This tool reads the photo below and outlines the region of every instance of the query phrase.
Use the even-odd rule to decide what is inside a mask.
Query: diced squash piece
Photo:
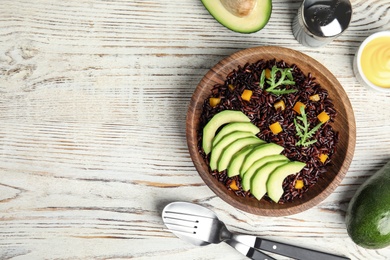
[[[283,131],[283,130],[279,122],[274,122],[276,123],[271,124],[269,127],[273,134],[275,134],[275,135]]]
[[[312,101],[319,101],[320,100],[320,96],[317,94],[315,94],[311,96],[308,98]]]
[[[267,68],[266,70],[265,68],[265,77],[266,79],[270,79],[271,77],[271,70]]]
[[[235,88],[236,87],[232,84],[229,84],[228,87],[230,91],[233,91]]]
[[[305,108],[305,104],[301,103],[303,102],[297,101],[294,106],[293,109],[295,111],[299,114],[301,114],[300,109],[301,107]]]
[[[253,93],[251,90],[245,89],[242,94],[241,97],[243,100],[250,101],[251,97]]]
[[[324,111],[320,113],[317,117],[318,118],[320,122],[325,123],[330,119],[330,116]]]
[[[322,163],[325,163],[328,158],[328,155],[326,154],[321,154],[320,153],[319,158]]]
[[[283,111],[285,108],[286,107],[284,101],[282,100],[279,101],[274,104],[275,109],[277,110],[279,109]]]
[[[295,186],[295,189],[302,189],[304,187],[304,183],[303,180],[299,179],[296,181],[294,188]]]
[[[239,189],[238,187],[235,179],[233,179],[231,183],[229,185],[230,188],[235,191]]]
[[[209,102],[211,107],[215,107],[220,103],[221,99],[222,98],[210,97]]]

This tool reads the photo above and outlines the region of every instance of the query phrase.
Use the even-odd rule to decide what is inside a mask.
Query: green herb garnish
[[[295,89],[277,88],[283,85],[295,85],[295,82],[292,75],[292,68],[278,68],[274,65],[272,68],[270,78],[266,80],[265,77],[265,70],[263,70],[260,77],[260,81],[259,86],[263,89],[265,85],[265,82],[268,83],[269,87],[265,89],[268,92],[277,95],[287,94],[296,92],[299,91]],[[280,75],[280,76],[278,80],[277,79],[278,71]]]
[[[320,123],[313,128],[309,131],[309,125],[305,111],[304,107],[302,105],[300,108],[301,116],[297,116],[297,120],[298,118],[303,124],[303,125],[298,123],[296,119],[294,117],[294,122],[297,133],[297,136],[301,138],[300,139],[296,144],[298,146],[302,146],[306,147],[317,142],[317,139],[309,140],[316,133],[323,123]]]

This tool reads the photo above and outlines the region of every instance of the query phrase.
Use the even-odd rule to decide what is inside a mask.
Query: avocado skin
[[[270,19],[272,11],[272,0],[258,0],[254,8],[250,14],[246,17],[238,17],[229,12],[223,5],[220,0],[200,0],[208,11],[220,24],[233,31],[247,34],[256,32],[264,28]]]
[[[346,220],[347,231],[352,240],[359,246],[370,249],[378,249],[386,247],[390,245],[390,162],[389,162],[379,170],[365,182],[360,186],[351,200],[347,209]]]

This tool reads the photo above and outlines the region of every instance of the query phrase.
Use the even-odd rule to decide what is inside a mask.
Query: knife
[[[247,235],[243,235],[233,234],[231,238],[232,239],[241,243],[249,247],[270,252],[277,254],[302,260],[351,260],[349,258],[342,256],[331,254],[309,249],[297,246],[269,240],[260,238],[255,236]]]

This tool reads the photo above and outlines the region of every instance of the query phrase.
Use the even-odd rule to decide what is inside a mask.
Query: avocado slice
[[[267,163],[275,161],[279,161],[283,160],[286,161],[289,159],[283,155],[277,154],[273,154],[275,155],[267,155],[256,161],[248,168],[248,170],[243,173],[241,178],[241,182],[242,186],[245,191],[249,190],[251,187],[251,180],[258,170],[262,167]]]
[[[236,131],[225,136],[220,140],[216,146],[212,148],[211,152],[210,161],[210,166],[211,170],[213,170],[217,169],[217,163],[220,156],[225,148],[234,141],[238,139],[246,137],[251,137],[249,136],[255,137],[252,132]]]
[[[213,116],[210,121],[206,124],[203,130],[202,145],[202,147],[206,155],[210,153],[211,151],[212,145],[212,141],[216,133],[216,132],[222,125],[227,124],[233,122],[250,122],[250,120],[245,114],[240,111],[228,110],[224,110]]]
[[[263,143],[264,141],[256,137],[245,137],[247,138],[242,138],[235,141],[225,148],[218,161],[218,166],[217,168],[219,172],[226,170],[233,156],[239,151],[245,147],[249,145],[258,144]]]
[[[346,225],[348,234],[354,243],[362,247],[369,249],[380,249],[390,246],[390,161],[370,177],[359,187],[349,203],[346,214]]]
[[[291,161],[276,168],[270,175],[267,181],[266,186],[268,195],[274,202],[278,203],[280,199],[284,192],[283,187],[282,185],[285,178],[290,175],[293,174],[297,173],[303,169],[306,165],[307,164],[297,161]]]
[[[223,137],[232,132],[236,131],[240,131],[251,132],[255,135],[260,132],[260,129],[256,126],[250,122],[233,122],[231,123],[230,123],[225,126],[217,133],[212,142],[212,147],[214,147]]]
[[[233,31],[244,33],[252,33],[261,30],[268,22],[270,18],[272,10],[272,0],[202,0],[203,5],[216,20],[224,26]]]
[[[257,169],[261,167],[266,163],[273,161],[282,160],[287,159],[287,157],[283,155],[279,154],[275,154],[277,155],[272,155],[266,156],[256,161],[244,172],[243,173],[241,170],[240,175],[242,179],[246,173],[247,174],[250,176],[254,176],[253,175]]]
[[[279,154],[283,151],[283,147],[274,143],[268,143],[261,146],[257,147],[249,154],[246,157],[241,168],[241,170],[245,177],[245,173],[252,164],[256,161],[266,156],[272,155]]]
[[[258,169],[253,176],[250,182],[250,190],[252,195],[254,195],[259,201],[265,195],[267,191],[266,187],[266,183],[270,174],[278,167],[289,162],[286,157],[286,159],[285,160],[273,161],[267,163]]]
[[[236,176],[240,174],[240,170],[244,160],[247,154],[251,152],[253,148],[257,146],[257,143],[256,145],[249,145],[245,147],[238,152],[233,156],[231,161],[228,166],[227,170],[227,174],[229,178],[230,177]],[[258,145],[262,145],[263,143],[258,144]]]

